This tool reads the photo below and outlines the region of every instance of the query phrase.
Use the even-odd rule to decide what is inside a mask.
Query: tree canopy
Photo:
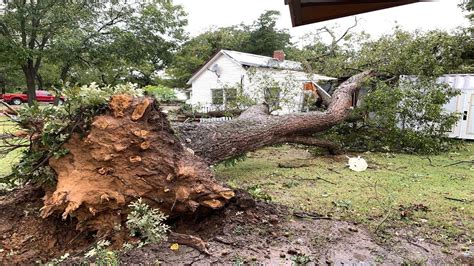
[[[101,81],[108,84],[113,84],[124,78],[140,81],[149,79],[154,72],[167,66],[172,59],[174,53],[185,37],[184,27],[187,23],[183,9],[168,0],[159,0],[149,4],[137,3],[133,4],[89,1],[74,1],[70,3],[58,0],[46,0],[42,1],[10,1],[6,3],[5,10],[0,16],[0,57],[2,61],[0,69],[4,86],[22,84],[17,80],[12,80],[8,77],[18,77],[18,70],[22,71],[31,99],[34,99],[34,92],[37,87],[41,88],[45,85],[51,86],[68,79],[79,82]]]

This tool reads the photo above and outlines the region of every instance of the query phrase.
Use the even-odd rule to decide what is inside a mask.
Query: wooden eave
[[[425,2],[425,0],[390,0],[386,1],[374,0],[345,1],[331,0],[285,0],[285,4],[289,5],[293,26],[299,26],[324,21],[349,16],[393,7],[420,2]]]

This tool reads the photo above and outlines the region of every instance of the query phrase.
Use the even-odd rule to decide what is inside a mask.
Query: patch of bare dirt
[[[155,245],[151,245],[124,253],[120,257],[122,263],[128,264],[139,263],[151,264],[159,262],[166,265],[200,264],[228,264],[240,262],[250,263],[255,262],[267,265],[289,265],[295,261],[307,259],[314,264],[352,264],[356,263],[373,264],[377,263],[398,264],[405,262],[435,264],[458,263],[473,263],[472,258],[464,257],[460,254],[449,255],[443,252],[442,246],[431,243],[411,243],[404,239],[392,238],[388,244],[380,244],[368,230],[363,226],[341,221],[321,219],[297,219],[287,207],[258,201],[255,206],[249,207],[249,200],[245,193],[239,193],[237,200],[228,207],[205,218],[196,217],[195,221],[177,221],[174,230],[181,233],[200,237],[207,242],[211,255],[207,255],[187,246],[181,246],[177,252],[170,249],[171,242]]]
[[[311,264],[340,263],[375,263],[398,264],[405,262],[435,264],[458,263],[473,264],[473,258],[452,251],[451,255],[443,252],[442,246],[435,243],[417,243],[394,237],[387,244],[382,244],[363,226],[341,221],[321,219],[311,219],[318,216],[307,215],[307,218],[298,218],[306,215],[300,213],[296,216],[285,206],[262,202],[254,202],[247,193],[239,191],[236,198],[225,209],[204,215],[171,221],[173,232],[200,237],[206,242],[210,255],[181,244],[177,252],[170,249],[173,242],[166,242],[156,245],[149,245],[142,248],[120,253],[120,262],[124,264],[153,264],[159,262],[166,265],[203,264],[227,264],[241,262],[255,262],[274,265],[289,265],[296,260],[309,260]],[[71,258],[65,263],[78,263],[83,261],[83,256],[97,240],[93,235],[75,230],[77,224],[73,219],[61,221],[59,215],[45,219],[39,217],[38,209],[42,204],[41,198],[45,193],[39,188],[29,188],[4,197],[0,198],[0,243],[1,247],[0,260],[3,264],[45,262],[67,253],[71,254]]]
[[[30,264],[39,261],[44,262],[68,252],[75,254],[80,252],[88,247],[93,240],[92,236],[85,233],[81,233],[75,230],[76,224],[74,220],[70,219],[63,221],[54,216],[45,219],[39,218],[39,210],[43,204],[42,198],[44,195],[44,190],[38,187],[30,186],[10,193],[0,198],[0,262],[3,264]]]

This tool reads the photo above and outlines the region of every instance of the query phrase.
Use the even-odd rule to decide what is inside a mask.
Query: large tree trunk
[[[349,115],[352,108],[352,95],[366,78],[372,75],[372,71],[367,71],[352,77],[340,85],[338,89],[334,94],[328,108],[325,112],[318,112],[298,113],[279,116],[272,116],[268,114],[268,107],[264,105],[253,106],[243,113],[235,120],[213,123],[187,124],[176,124],[174,127],[180,140],[208,163],[212,164],[238,155],[270,145],[288,142],[312,144],[335,149],[335,147],[323,141],[311,140],[310,134],[324,131],[344,121]]]
[[[28,105],[32,105],[35,100],[36,102],[36,73],[34,65],[32,59],[27,59],[27,61],[22,67],[22,69],[25,75],[26,85],[27,83],[27,87]]]

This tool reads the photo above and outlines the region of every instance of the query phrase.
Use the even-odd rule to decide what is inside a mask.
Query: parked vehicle
[[[27,103],[28,101],[28,97],[26,92],[21,92],[23,93],[8,93],[1,95],[0,96],[1,99],[5,102],[15,105],[20,105],[23,103]],[[55,96],[50,93],[46,91],[45,91],[40,90],[36,91],[36,98],[38,102],[54,103]],[[60,105],[64,103],[65,99],[64,97],[60,97],[59,102]]]

